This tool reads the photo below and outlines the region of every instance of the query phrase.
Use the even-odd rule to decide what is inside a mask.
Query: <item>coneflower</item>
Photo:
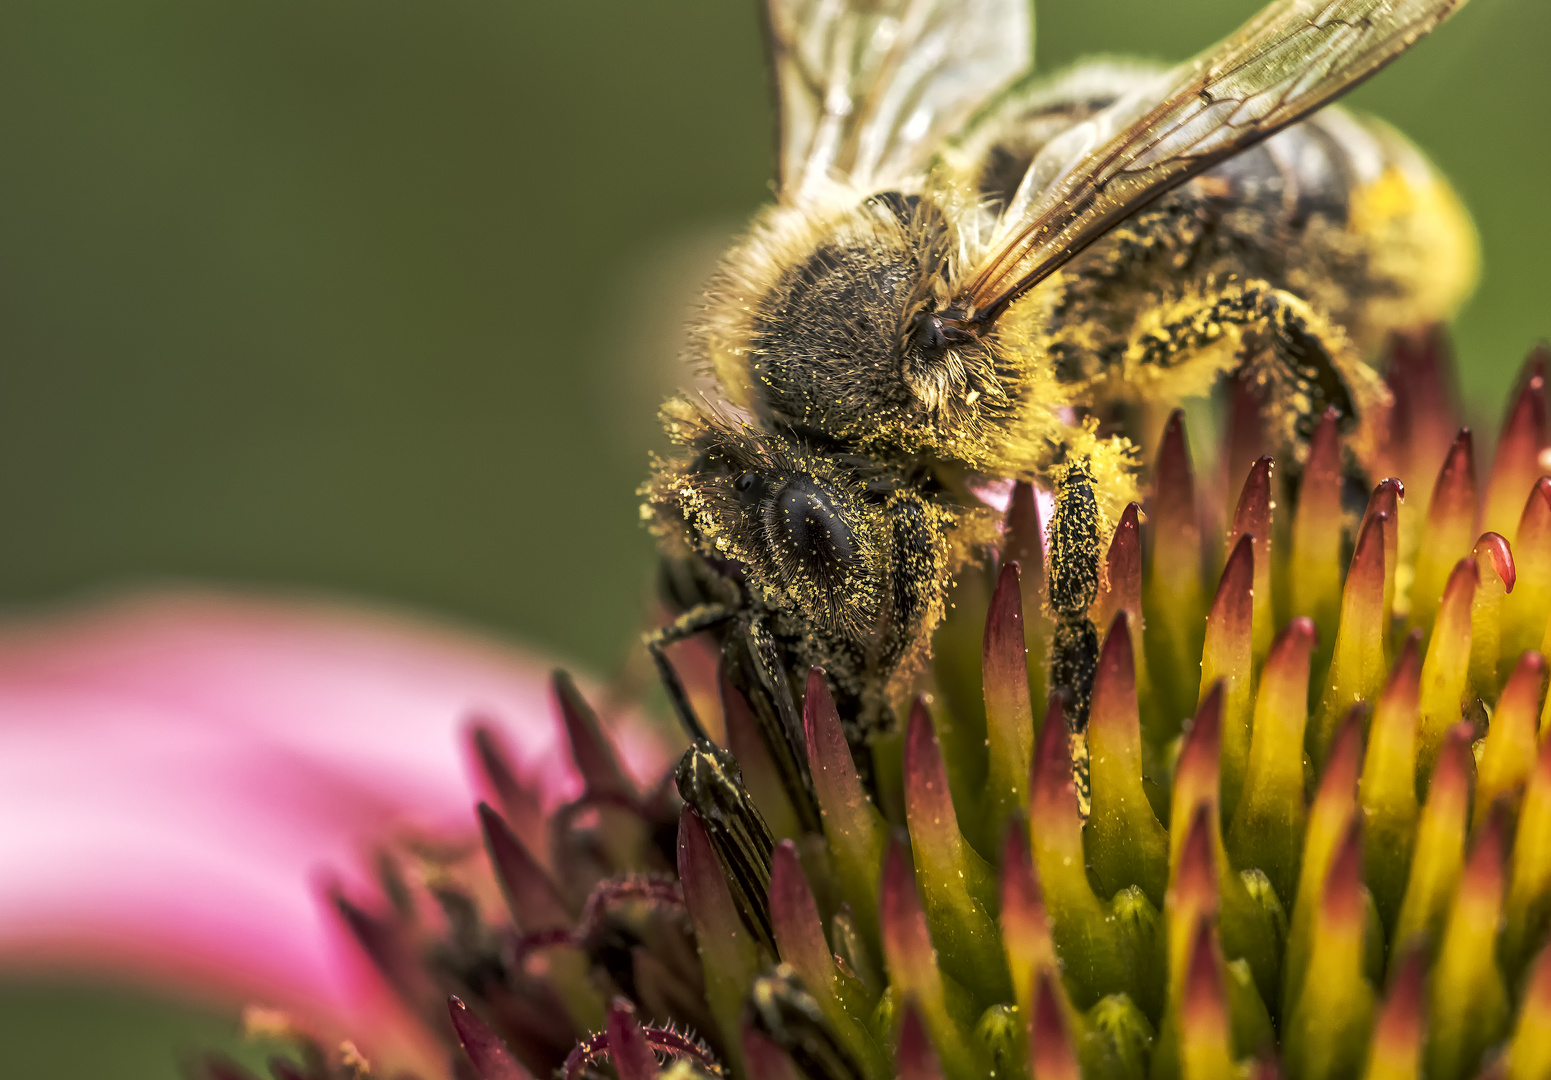
[[[386,977],[446,1038],[453,1073],[488,1080],[715,1075],[761,1080],[976,1080],[990,1076],[1149,1080],[1551,1078],[1551,712],[1544,705],[1551,599],[1551,512],[1544,349],[1529,357],[1481,485],[1471,431],[1460,428],[1445,351],[1436,337],[1396,343],[1387,372],[1395,403],[1364,493],[1333,413],[1320,421],[1296,470],[1262,457],[1240,386],[1212,419],[1223,432],[1210,468],[1193,469],[1184,414],[1167,416],[1148,468],[1150,500],[1114,522],[1093,620],[1102,635],[1084,739],[1069,740],[1063,693],[1046,698],[1047,615],[1040,497],[1026,484],[1012,490],[1000,554],[962,578],[937,642],[934,678],[860,777],[822,671],[801,673],[800,785],[762,742],[748,703],[722,679],[717,737],[691,745],[673,776],[642,792],[625,773],[593,713],[562,675],[554,691],[586,793],[545,818],[484,730],[474,743],[495,800],[478,814],[506,910],[491,917],[477,890],[424,859],[415,885],[387,868],[388,901],[375,915],[341,898],[339,908]],[[279,1080],[345,1075],[362,1067],[315,1052],[302,1065],[276,1063]]]

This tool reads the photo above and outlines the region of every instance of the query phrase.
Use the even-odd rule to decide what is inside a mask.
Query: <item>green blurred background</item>
[[[717,248],[769,193],[769,121],[753,0],[265,0],[0,0],[0,606],[9,611],[130,584],[173,579],[281,586],[371,598],[464,620],[606,671],[618,664],[640,623],[652,554],[632,497],[653,440],[654,402],[674,384],[679,322]],[[1410,133],[1456,182],[1484,234],[1485,278],[1456,331],[1468,392],[1491,416],[1527,346],[1551,330],[1551,64],[1551,5],[1542,0],[1474,0],[1455,21],[1353,97]],[[0,988],[0,1076],[173,1077],[178,1052],[230,1035],[231,1019],[120,991],[12,983]],[[1038,65],[1048,69],[1097,50],[1179,59],[1231,30],[1260,0],[1051,0],[1038,8]]]

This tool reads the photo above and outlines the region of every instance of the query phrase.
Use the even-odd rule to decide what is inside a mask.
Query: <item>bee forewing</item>
[[[1169,189],[1306,116],[1380,69],[1463,5],[1466,0],[1282,0],[1271,5],[1223,43],[1164,75],[1155,86],[1130,95],[1054,140],[1036,158],[1003,217],[993,249],[970,278],[958,306],[990,323],[1012,302],[1129,215]]]
[[[777,179],[782,202],[798,202],[813,186],[838,177],[866,190],[893,180],[919,175],[931,153],[994,93],[1031,66],[1032,24],[1029,0],[768,0],[764,9],[777,115]]]

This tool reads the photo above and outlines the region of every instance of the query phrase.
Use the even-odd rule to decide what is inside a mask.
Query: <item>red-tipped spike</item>
[[[1120,611],[1125,611],[1134,622],[1133,633],[1140,633],[1142,573],[1142,556],[1139,520],[1139,505],[1133,502],[1127,505],[1115,529],[1107,555],[1106,575],[1093,609],[1095,625],[1108,625]]]
[[[1541,477],[1534,486],[1525,505],[1513,542],[1516,573],[1515,588],[1503,605],[1502,659],[1510,661],[1527,650],[1539,647],[1551,613],[1551,477]]]
[[[1305,617],[1295,618],[1276,640],[1263,667],[1255,705],[1251,744],[1241,797],[1225,842],[1235,865],[1244,869],[1257,868],[1266,873],[1279,897],[1292,898],[1306,814],[1302,765],[1311,656],[1317,635],[1313,621]]]
[[[1379,1013],[1370,1045],[1370,1053],[1365,1080],[1416,1080],[1420,1067],[1420,1058],[1425,1030],[1425,979],[1428,961],[1427,949],[1414,945],[1403,954],[1386,999]]]
[[[1494,802],[1500,797],[1511,797],[1525,784],[1533,768],[1537,750],[1537,731],[1541,700],[1546,678],[1546,661],[1537,651],[1523,654],[1500,696],[1478,759],[1478,775],[1475,796],[1474,824],[1478,826],[1484,821]]]
[[[1418,732],[1418,771],[1422,777],[1431,773],[1444,733],[1461,717],[1461,703],[1467,687],[1472,641],[1471,611],[1479,579],[1475,560],[1460,560],[1451,573],[1434,622],[1421,672],[1421,720]]]
[[[532,1080],[530,1074],[514,1057],[499,1037],[456,996],[449,996],[448,1009],[454,1030],[479,1080]]]
[[[1059,970],[1048,917],[1038,879],[1031,858],[1027,834],[1022,825],[1016,823],[1008,830],[1003,851],[1000,922],[1009,971],[1022,1015],[1030,1016],[1031,1002],[1029,996],[1033,973],[1046,969]]]
[[[527,933],[571,925],[573,915],[549,877],[497,812],[486,803],[479,803],[478,814],[487,849],[519,932]]]
[[[858,776],[830,691],[821,671],[815,667],[809,674],[803,708],[805,735],[815,795],[821,809],[825,836],[832,851],[837,882],[843,899],[851,905],[863,935],[874,944],[878,939],[877,875],[882,865],[888,827],[869,799]]]
[[[659,1068],[656,1058],[644,1031],[636,1019],[634,1005],[624,998],[616,997],[609,1005],[606,1032],[610,1061],[621,1080],[655,1080]]]
[[[1551,919],[1551,739],[1543,739],[1533,772],[1527,782],[1519,812],[1510,865],[1510,887],[1506,903],[1502,955],[1505,960],[1526,956],[1544,936]],[[1516,981],[1521,971],[1511,966],[1507,975]],[[1551,1044],[1546,1051],[1551,1056]]]
[[[1250,469],[1238,502],[1229,537],[1230,550],[1245,536],[1254,537],[1253,626],[1253,653],[1256,666],[1263,661],[1269,650],[1273,633],[1273,624],[1271,578],[1272,554],[1271,547],[1273,506],[1271,484],[1274,462],[1271,457],[1260,457]]]
[[[1548,443],[1545,380],[1546,366],[1551,354],[1541,345],[1527,359],[1518,394],[1504,423],[1494,457],[1483,508],[1482,526],[1484,530],[1508,534],[1515,529],[1522,509],[1524,494],[1531,488],[1542,471],[1538,456]]]
[[[1502,611],[1507,595],[1515,589],[1516,568],[1512,552],[1505,537],[1488,531],[1479,538],[1474,551],[1479,583],[1472,605],[1472,637],[1468,695],[1489,699],[1498,688],[1498,663],[1501,651]]]
[[[1360,533],[1343,590],[1340,621],[1332,661],[1320,705],[1310,732],[1310,751],[1317,768],[1324,764],[1336,723],[1354,703],[1376,700],[1384,683],[1388,665],[1385,645],[1389,628],[1384,600],[1391,575],[1386,566],[1387,536],[1395,526],[1393,520],[1382,510],[1367,518]]]
[[[1341,498],[1342,474],[1339,414],[1329,409],[1317,425],[1311,440],[1299,490],[1298,507],[1294,518],[1290,579],[1293,614],[1313,618],[1325,642],[1334,643],[1341,603],[1341,565],[1342,521]]]
[[[1203,917],[1198,923],[1189,954],[1180,1019],[1180,1058],[1182,1074],[1192,1080],[1224,1080],[1235,1075],[1230,1039],[1227,994],[1223,973],[1223,964],[1212,920]]]
[[[1354,942],[1360,943],[1364,921],[1361,817],[1355,814],[1332,860],[1325,884],[1322,899],[1322,923],[1332,931],[1350,935]]]
[[[1302,990],[1303,981],[1312,954],[1316,915],[1329,869],[1356,811],[1357,782],[1362,755],[1363,706],[1355,706],[1345,715],[1335,734],[1326,767],[1310,809],[1304,837],[1296,898],[1292,908],[1285,958],[1283,1001],[1295,1002]]]
[[[1178,869],[1172,881],[1167,904],[1168,922],[1167,927],[1168,969],[1170,973],[1169,1000],[1179,1001],[1184,992],[1187,966],[1195,928],[1204,917],[1215,916],[1219,907],[1218,872],[1211,807],[1201,804],[1191,816],[1182,847]]]
[[[1052,698],[1040,733],[1031,782],[1030,835],[1032,852],[1053,924],[1052,931],[1057,946],[1071,958],[1066,970],[1076,1004],[1084,1008],[1120,987],[1138,997],[1138,973],[1133,958],[1125,954],[1119,937],[1121,930],[1111,908],[1096,897],[1086,875],[1082,828],[1062,702],[1059,694]]]
[[[1148,505],[1153,554],[1149,570],[1147,607],[1151,615],[1146,644],[1166,707],[1165,714],[1178,715],[1198,693],[1195,664],[1203,634],[1202,539],[1193,473],[1186,441],[1182,411],[1176,410],[1167,421],[1157,458],[1153,493]]]
[[[596,715],[580,694],[568,673],[557,669],[552,675],[552,690],[563,721],[575,765],[592,795],[635,798],[635,788],[622,769],[609,740],[602,730]]]
[[[1208,619],[1202,662],[1202,687],[1222,686],[1222,803],[1226,816],[1231,817],[1239,796],[1248,759],[1253,700],[1253,656],[1252,623],[1255,562],[1253,536],[1241,536],[1225,566]]]
[[[517,833],[531,838],[541,846],[535,854],[541,863],[547,865],[546,819],[539,792],[535,786],[526,784],[518,779],[497,726],[490,718],[477,714],[468,719],[467,729],[475,763],[490,795],[494,797],[506,819]]]
[[[677,856],[678,870],[686,904],[694,929],[706,985],[706,999],[725,1038],[732,1043],[741,1027],[741,1004],[762,964],[761,951],[742,920],[721,867],[700,817],[687,807],[681,812]]]
[[[747,1023],[742,1030],[741,1045],[749,1080],[805,1080],[789,1056],[777,1044]]]
[[[1088,730],[1091,802],[1085,837],[1090,864],[1102,895],[1111,896],[1130,885],[1139,885],[1155,905],[1161,905],[1167,880],[1168,838],[1149,804],[1142,783],[1142,746],[1133,645],[1125,610],[1116,615],[1103,644],[1096,669]]]
[[[1405,496],[1404,486],[1398,478],[1390,477],[1381,481],[1371,494],[1359,533],[1376,517],[1383,515],[1387,521],[1384,536],[1385,544],[1384,613],[1386,629],[1393,614],[1396,574],[1399,563],[1400,505]]]
[[[818,909],[794,844],[791,840],[782,840],[774,850],[770,891],[771,918],[780,959],[793,967],[811,993],[822,994],[831,987],[834,973],[832,953],[826,938]]]
[[[1026,811],[1028,803],[1027,781],[1033,753],[1034,722],[1028,682],[1019,563],[1012,561],[1003,563],[988,612],[982,654],[989,762],[985,805],[987,809],[983,832],[989,839],[999,836],[1006,820],[1015,812]]]
[[[907,986],[914,985],[924,977],[935,981],[937,968],[936,959],[914,878],[905,850],[898,841],[890,841],[884,864],[880,904],[880,917],[886,957],[895,980]]]
[[[1247,371],[1242,369],[1226,382],[1230,398],[1228,414],[1225,462],[1224,490],[1230,494],[1237,489],[1254,467],[1254,463],[1267,451],[1263,416],[1264,394]]]
[[[1062,857],[1081,864],[1083,857],[1081,828],[1082,822],[1073,774],[1064,711],[1058,695],[1052,698],[1042,727],[1031,779],[1031,821],[1041,846],[1060,852]]]
[[[932,1046],[918,1012],[913,1005],[907,1002],[902,1020],[896,1053],[896,1075],[899,1080],[943,1080],[942,1067],[935,1050]]]
[[[995,925],[985,908],[994,904],[994,877],[988,865],[963,841],[948,786],[947,774],[928,711],[919,696],[912,707],[907,727],[904,755],[905,802],[917,880],[932,929],[944,946],[943,965],[948,972],[965,985],[985,992],[994,999],[1010,992],[1011,986],[1001,976],[1001,959],[996,943]]]
[[[1525,985],[1517,1024],[1507,1051],[1509,1080],[1538,1080],[1551,1075],[1551,943],[1540,949]]]
[[[1448,730],[1442,744],[1417,829],[1409,877],[1392,940],[1404,942],[1419,934],[1428,934],[1436,941],[1461,872],[1468,817],[1472,730],[1469,724],[1459,723]]]
[[[1032,702],[1042,702],[1045,697],[1045,650],[1052,628],[1044,612],[1044,587],[1046,580],[1044,533],[1033,488],[1028,482],[1020,481],[1014,487],[1007,515],[1002,554],[1003,561],[1016,561],[1020,567],[1019,587],[1025,624],[1024,636],[1027,647],[1026,663]]]
[[[1051,974],[1043,970],[1035,975],[1032,1012],[1030,1020],[1029,1051],[1033,1075],[1041,1080],[1079,1080],[1081,1076],[1073,1043]]]
[[[1463,427],[1457,435],[1436,481],[1416,557],[1414,578],[1410,590],[1409,627],[1428,627],[1435,616],[1448,574],[1457,561],[1468,554],[1472,544],[1477,507],[1477,498],[1472,432]]]
[[[899,1000],[913,999],[942,1057],[953,1065],[955,1073],[971,1069],[978,1056],[948,1011],[944,984],[908,858],[902,844],[896,839],[890,841],[884,863],[881,891],[880,916],[884,955],[890,980]]]
[[[1457,429],[1459,393],[1451,353],[1441,325],[1418,333],[1395,335],[1390,344],[1386,382],[1394,399],[1389,418],[1391,457],[1390,472],[1402,476],[1429,476],[1443,456],[1450,434]]]
[[[1374,713],[1361,775],[1359,798],[1367,824],[1369,842],[1366,846],[1367,882],[1385,926],[1393,926],[1404,888],[1412,840],[1419,810],[1416,795],[1416,745],[1420,709],[1421,629],[1409,634]]]
[[[1223,693],[1219,683],[1209,689],[1183,742],[1177,764],[1170,817],[1172,822],[1188,822],[1201,806],[1210,806],[1215,814],[1219,803],[1219,767],[1223,703]],[[1171,879],[1176,875],[1185,835],[1183,831],[1175,829],[1170,832],[1170,857]]]
[[[728,748],[739,765],[744,783],[775,839],[799,837],[805,831],[820,831],[817,815],[810,810],[811,821],[806,829],[758,729],[757,723],[746,698],[731,682],[723,664],[717,672],[719,694]],[[798,772],[794,759],[792,772]],[[811,806],[811,800],[804,799]]]
[[[1434,1077],[1467,1075],[1480,1062],[1485,1052],[1507,1034],[1510,1022],[1510,1006],[1507,990],[1495,958],[1504,882],[1503,852],[1509,815],[1501,808],[1490,816],[1473,845],[1448,914],[1431,979],[1431,1017],[1427,1053],[1427,1072]]]

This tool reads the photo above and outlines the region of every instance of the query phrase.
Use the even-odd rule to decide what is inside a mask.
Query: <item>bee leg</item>
[[[723,641],[724,672],[728,682],[748,703],[754,722],[803,828],[820,833],[822,826],[810,773],[801,717],[781,652],[763,618],[755,611],[746,611],[739,616],[736,627]]]
[[[1315,427],[1327,409],[1335,409],[1352,428],[1371,406],[1383,400],[1385,392],[1376,374],[1356,357],[1343,331],[1294,294],[1254,279],[1199,293],[1168,306],[1150,326],[1131,340],[1124,355],[1127,378],[1154,378],[1171,369],[1181,377],[1181,383],[1197,389],[1238,367],[1265,403],[1262,413],[1266,445],[1294,472],[1302,460]],[[1230,353],[1224,346],[1237,345]]]
[[[691,739],[698,742],[707,740],[707,735],[674,668],[665,653],[665,647],[691,637],[695,634],[722,626],[734,617],[734,611],[725,605],[714,603],[697,604],[681,614],[673,623],[650,632],[643,637],[645,646],[652,659],[676,717]]]
[[[1086,462],[1079,461],[1068,464],[1059,484],[1052,520],[1048,594],[1056,619],[1051,659],[1051,687],[1067,694],[1067,717],[1080,807],[1087,808],[1089,791],[1086,729],[1099,649],[1098,633],[1087,613],[1098,591],[1100,568],[1100,516],[1093,486],[1095,480]]]

